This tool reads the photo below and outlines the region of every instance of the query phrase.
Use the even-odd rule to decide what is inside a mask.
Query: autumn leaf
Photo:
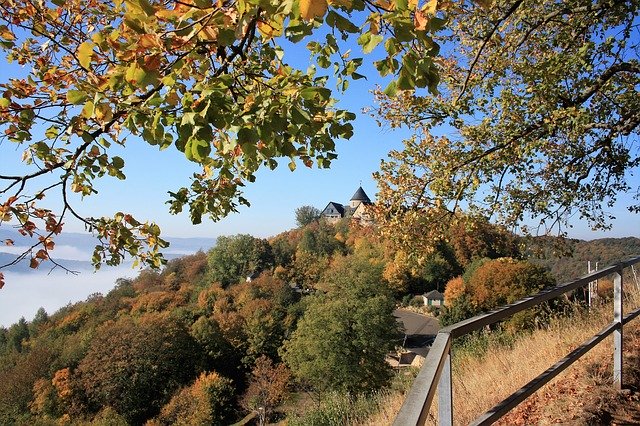
[[[429,0],[421,9],[422,12],[432,16],[436,14],[438,4],[438,0]],[[481,1],[489,2],[492,0],[482,0]]]
[[[4,276],[2,272],[0,272],[0,289],[2,289],[5,283],[4,280]]]
[[[316,17],[322,17],[327,11],[328,5],[326,0],[300,0],[300,15],[304,20],[309,21],[313,20]]]
[[[79,62],[82,67],[86,69],[89,69],[91,62],[92,57],[94,52],[93,51],[95,44],[88,41],[83,43],[78,47],[77,56]]]
[[[66,95],[66,98],[68,102],[74,105],[78,105],[85,101],[87,97],[86,93],[83,92],[78,90],[69,90]]]
[[[416,30],[422,31],[426,30],[427,26],[429,22],[429,17],[425,13],[420,10],[416,10],[415,12],[414,19],[414,23]]]

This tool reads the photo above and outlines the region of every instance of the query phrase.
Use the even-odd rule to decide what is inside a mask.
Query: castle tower
[[[370,199],[364,191],[361,186],[360,186],[352,197],[349,204],[352,209],[355,209],[359,204],[363,203],[367,205],[372,203]]]

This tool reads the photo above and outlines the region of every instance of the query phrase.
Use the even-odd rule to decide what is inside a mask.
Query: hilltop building
[[[335,223],[341,219],[347,217],[358,220],[365,223],[371,223],[371,218],[367,208],[373,204],[360,185],[347,205],[343,205],[336,202],[329,202],[327,206],[322,210],[321,217],[331,223]]]

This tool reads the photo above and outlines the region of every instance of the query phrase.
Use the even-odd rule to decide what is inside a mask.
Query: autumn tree
[[[312,223],[318,220],[321,216],[321,211],[315,207],[307,205],[299,207],[295,211],[295,220],[298,227],[303,227]]]
[[[291,330],[296,318],[292,318],[289,312],[289,308],[296,300],[293,291],[286,283],[268,274],[263,274],[251,282],[245,282],[231,287],[215,302],[214,307],[213,319],[217,322],[221,332],[240,354],[241,361],[246,365],[250,366],[262,355],[266,355],[273,359],[277,359],[278,355],[277,351],[285,337]]]
[[[545,268],[526,261],[522,261],[506,258],[502,258],[486,262],[476,270],[469,280],[467,288],[471,295],[471,299],[474,306],[481,310],[487,310],[503,304],[512,303],[525,296],[533,294],[547,287],[554,285],[555,281]]]
[[[383,358],[394,345],[398,336],[398,325],[392,314],[394,303],[389,290],[382,282],[382,265],[374,265],[366,259],[356,259],[345,261],[331,272],[326,287],[329,292],[311,296],[308,306],[296,329],[281,351],[282,357],[298,381],[311,386],[317,391],[340,390],[351,392],[371,391],[384,385],[390,377],[390,367]]]
[[[170,190],[170,213],[188,210],[191,221],[198,224],[205,215],[218,220],[249,201],[242,196],[241,187],[254,180],[260,167],[272,169],[283,161],[292,170],[300,163],[306,166],[328,167],[336,155],[336,139],[352,137],[354,113],[337,108],[330,85],[335,81],[339,91],[347,90],[350,81],[365,77],[358,72],[364,58],[352,56],[354,41],[366,56],[381,44],[374,66],[382,76],[393,75],[393,88],[428,87],[433,93],[439,78],[432,57],[438,53],[438,46],[432,42],[432,34],[443,26],[444,20],[433,15],[451,5],[402,0],[386,2],[365,0],[343,1],[310,0],[210,1],[189,2],[149,0],[117,1],[76,0],[35,3],[28,0],[8,0],[0,6],[0,48],[4,61],[20,65],[25,72],[11,77],[4,72],[0,87],[0,125],[3,154],[13,165],[0,175],[0,224],[17,224],[23,234],[33,238],[33,245],[18,259],[29,258],[33,267],[48,259],[67,218],[75,217],[99,238],[92,260],[95,265],[119,263],[127,254],[147,265],[158,266],[164,262],[158,251],[167,245],[155,223],[138,220],[125,212],[116,212],[100,217],[88,217],[77,210],[72,193],[85,198],[97,193],[96,179],[109,177],[124,181],[126,158],[113,152],[141,139],[153,149],[175,149],[200,168],[191,178],[191,184]],[[305,43],[314,64],[300,68],[290,65],[290,44]],[[40,203],[43,197],[59,200],[60,208]]]
[[[269,421],[274,409],[284,401],[289,383],[291,374],[287,367],[283,364],[274,365],[273,361],[264,355],[257,359],[249,380],[249,385],[241,401],[242,406],[249,410],[257,412],[261,418],[259,424],[265,424]]]
[[[274,263],[273,253],[269,244],[266,240],[257,238],[247,234],[239,234],[237,235],[228,237],[222,236],[217,238],[216,244],[208,253],[208,261],[210,277],[215,281],[219,282],[224,286],[235,284],[249,276],[254,274],[258,274],[264,270],[272,267]]]
[[[445,292],[445,309],[441,317],[441,322],[446,325],[468,318],[478,313],[487,311],[537,293],[545,288],[555,285],[555,280],[544,267],[527,261],[508,258],[501,258],[493,260],[485,259],[480,262],[476,262],[473,266],[464,276],[453,279],[447,285]],[[543,312],[536,307],[537,311],[525,311],[518,314],[511,320],[511,325],[518,329],[534,326],[536,313]]]
[[[629,201],[627,206],[631,212],[639,212],[638,185],[629,179],[640,167],[638,144],[640,64],[638,60],[638,1],[585,0],[524,2],[520,0],[500,0],[493,2],[463,3],[449,15],[448,31],[436,38],[443,47],[443,59],[438,61],[442,79],[438,97],[426,96],[419,91],[380,91],[378,117],[392,127],[409,126],[414,134],[405,141],[403,149],[392,151],[377,175],[379,185],[378,204],[381,208],[379,222],[404,248],[413,241],[410,237],[422,230],[437,239],[443,236],[450,224],[459,220],[462,207],[474,218],[487,218],[527,233],[564,232],[569,218],[576,216],[587,220],[594,229],[607,229],[612,218],[608,210],[622,193],[635,193],[635,201]]]
[[[172,392],[188,382],[195,374],[201,358],[198,346],[186,329],[174,320],[156,315],[144,317],[137,321],[127,317],[114,322],[109,322],[97,329],[86,356],[78,367],[76,372],[91,405],[95,408],[110,406],[131,423],[140,423],[158,413],[160,409],[168,400]]]
[[[45,345],[37,345],[16,359],[12,365],[4,365],[0,370],[0,424],[18,424],[25,420],[24,414],[29,412],[29,405],[34,396],[33,391],[38,380],[49,377],[51,365],[55,358],[55,352]]]
[[[174,425],[217,425],[228,424],[232,422],[234,390],[231,380],[222,376],[215,372],[203,373],[190,385],[179,390],[161,410],[157,418],[149,424]]]
[[[337,231],[335,226],[324,221],[312,223],[303,230],[298,245],[298,250],[304,251],[319,256],[328,256],[332,255],[336,252],[345,252],[345,245],[336,238]]]

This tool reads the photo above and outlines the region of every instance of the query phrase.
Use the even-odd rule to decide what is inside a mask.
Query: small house
[[[424,306],[432,306],[439,307],[443,305],[444,301],[444,295],[435,289],[431,291],[422,295],[424,304]]]

